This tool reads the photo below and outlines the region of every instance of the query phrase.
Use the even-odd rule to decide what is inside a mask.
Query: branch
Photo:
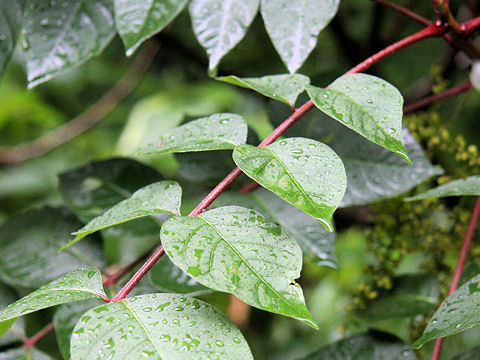
[[[464,32],[466,36],[472,35],[472,34],[480,28],[480,17],[476,17],[466,22],[462,25],[464,28]]]
[[[54,329],[54,324],[52,321],[34,335],[31,337],[24,340],[24,346],[27,347],[34,347],[38,341],[44,337]]]
[[[403,111],[404,114],[410,113],[429,105],[445,98],[447,98],[469,90],[472,86],[469,80],[464,83],[456,86],[434,95],[427,96],[413,103],[404,106]]]
[[[404,15],[421,24],[425,26],[429,26],[431,23],[431,21],[416,13],[400,5],[391,2],[387,0],[373,0],[373,1],[388,7],[399,13]]]
[[[468,253],[469,248],[473,237],[480,213],[480,195],[476,201],[464,240],[460,253],[458,262],[452,280],[448,295],[452,294],[456,291],[466,260]],[[441,352],[443,343],[443,338],[438,338],[435,343],[434,350],[432,356],[432,360],[439,360]]]
[[[446,31],[445,27],[432,24],[426,28],[382,50],[364,61],[345,74],[351,74],[363,71],[367,69],[372,65],[387,56],[400,49],[423,39],[434,36],[440,36]],[[258,147],[263,147],[269,145],[285,132],[291,126],[315,106],[311,100],[310,100],[298,108],[268,136],[260,143]],[[165,252],[162,245],[157,250],[117,294],[111,301],[117,301],[125,298],[136,285]],[[242,172],[238,167],[237,167],[208,194],[188,216],[195,216],[199,214],[207,208]]]
[[[100,121],[118,105],[137,85],[149,67],[159,48],[158,43],[152,41],[145,46],[137,57],[125,75],[99,100],[79,115],[57,128],[32,141],[10,147],[0,147],[0,162],[11,164],[17,164],[44,154],[69,141],[89,129]]]

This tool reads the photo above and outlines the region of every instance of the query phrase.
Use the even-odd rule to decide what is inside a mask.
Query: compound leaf
[[[233,159],[243,172],[264,187],[270,190],[288,202],[307,213],[323,224],[327,230],[333,231],[332,217],[333,213],[342,200],[347,184],[345,170],[340,158],[326,145],[311,139],[301,138],[287,138],[262,148],[247,145],[239,146],[234,150]]]
[[[316,327],[316,323],[306,308],[301,288],[293,281],[299,277],[302,264],[301,250],[293,238],[276,224],[266,223],[262,215],[254,210],[233,206],[228,206],[207,211],[195,217],[173,217],[165,222],[161,231],[161,239],[166,251],[172,262],[192,276],[195,280],[215,290],[232,293],[248,304],[269,311],[296,318]]]
[[[193,298],[179,295],[162,293],[143,295],[105,304],[90,310],[81,317],[74,329],[71,341],[71,354],[73,360],[87,359],[91,357],[92,349],[96,349],[95,356],[103,359],[120,360],[132,358],[147,358],[167,360],[188,359],[210,359],[214,357],[225,359],[240,360],[253,359],[247,344],[241,333],[226,316],[207,303]]]
[[[420,194],[406,199],[407,201],[411,201],[430,198],[434,198],[452,196],[461,196],[476,195],[480,195],[480,175],[475,175],[462,179],[454,180],[444,184]]]

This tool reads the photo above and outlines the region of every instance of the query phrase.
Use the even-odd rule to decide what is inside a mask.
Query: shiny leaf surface
[[[26,8],[24,26],[25,36],[23,46],[27,63],[27,71],[30,88],[83,63],[90,58],[101,53],[108,44],[115,34],[112,0],[61,0],[57,1],[31,0]]]
[[[21,29],[22,17],[22,1],[19,0],[0,1],[0,76],[2,75],[13,53]]]
[[[84,314],[75,327],[71,341],[72,360],[99,359],[107,359],[115,360],[148,358],[153,359],[171,360],[184,359],[184,360],[221,358],[234,360],[253,359],[247,344],[240,332],[227,317],[210,305],[202,301],[189,297],[171,294],[149,294],[106,304],[93,309]]]
[[[139,153],[144,154],[157,154],[172,153],[193,152],[232,149],[236,146],[246,142],[248,129],[246,123],[240,115],[225,113],[221,113],[198,119],[190,122],[166,132],[159,140],[157,144],[150,144]]]
[[[296,318],[316,327],[316,323],[306,308],[301,287],[293,281],[299,277],[302,264],[301,250],[293,238],[276,225],[266,222],[262,215],[254,210],[233,206],[228,206],[207,211],[196,217],[173,217],[165,222],[161,231],[161,239],[166,252],[175,264],[199,282],[215,290],[232,293],[245,302],[258,308]]]
[[[129,57],[143,42],[162,30],[175,18],[186,5],[187,0],[150,0],[146,1],[126,0],[114,0],[115,16],[116,27],[123,41],[126,48],[126,53]]]
[[[476,195],[480,195],[480,175],[476,175],[461,179],[455,180],[441,185],[437,187],[415,196],[408,198],[405,200],[410,201],[431,198],[445,197],[450,196],[461,196]]]
[[[233,159],[243,172],[261,185],[310,215],[323,224],[328,231],[333,231],[332,217],[333,213],[342,200],[347,184],[346,174],[342,162],[335,152],[326,145],[311,139],[301,138],[287,138],[262,148],[245,145],[235,148],[233,155]]]
[[[302,65],[316,45],[317,41],[317,37],[321,30],[326,27],[337,11],[340,0],[317,0],[301,1],[279,0],[262,0],[261,5],[261,11],[266,29],[277,51],[290,72],[293,73]]]
[[[214,74],[221,58],[237,45],[240,40],[244,37],[257,12],[260,0],[192,0],[189,6],[190,17],[192,22],[193,29],[198,40],[207,52],[209,59],[209,69]]]
[[[402,121],[403,111],[403,99],[399,91],[393,86],[380,78],[364,74],[353,74],[340,77],[331,84],[328,89],[324,89],[311,86],[307,86],[307,91],[311,99],[320,110],[371,141],[394,152],[408,162],[412,162],[403,143]]]
[[[11,331],[6,331],[10,329],[11,325],[9,322],[2,322],[0,325],[0,347],[12,344],[21,342],[21,340],[16,334]],[[5,307],[14,302],[18,299],[18,296],[13,289],[1,283],[0,284],[0,309]],[[25,336],[25,331],[23,319],[18,319],[20,320],[16,321],[12,328],[18,334]]]
[[[310,79],[306,76],[298,74],[283,74],[281,75],[272,75],[255,78],[240,78],[236,76],[231,76],[219,77],[218,80],[253,90],[265,96],[284,103],[291,107],[295,107],[295,102],[299,94],[305,90],[305,86],[310,83]]]

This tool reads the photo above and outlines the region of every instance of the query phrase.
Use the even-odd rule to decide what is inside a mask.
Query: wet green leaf
[[[412,163],[403,142],[402,122],[403,110],[403,98],[399,91],[389,83],[377,77],[364,74],[353,74],[340,77],[336,80],[326,89],[311,86],[307,86],[307,92],[314,103],[320,110],[371,141],[394,152],[408,162]]]
[[[317,221],[308,215],[283,200],[266,189],[259,189],[248,194],[243,194],[236,192],[230,192],[224,193],[215,201],[215,205],[221,206],[232,205],[236,205],[256,210],[265,215],[267,221],[274,222],[280,225],[285,230],[290,233],[300,246],[303,252],[305,260],[314,263],[319,266],[328,266],[333,268],[337,268],[337,259],[335,253],[335,232],[329,232]]]
[[[171,130],[162,135],[157,144],[150,144],[139,153],[142,154],[159,154],[172,153],[193,152],[232,149],[236,146],[246,142],[248,129],[246,123],[240,115],[225,113],[220,113],[192,121]]]
[[[99,230],[143,217],[166,213],[176,215],[180,215],[181,193],[181,187],[175,181],[161,181],[149,185],[138,190],[129,198],[117,204],[103,214],[95,218],[82,228],[74,233],[75,239],[62,247],[61,250],[65,249],[86,236]]]
[[[13,53],[21,29],[22,17],[22,1],[19,0],[0,1],[0,76],[2,75]]]
[[[62,0],[57,1],[31,0],[26,8],[24,19],[24,29],[25,37],[23,41],[23,48],[26,58],[29,87],[33,87],[47,80],[83,63],[90,58],[101,53],[108,44],[115,34],[113,10],[113,4],[111,0]]]
[[[100,273],[97,269],[92,267],[76,270],[48,284],[43,286],[12,304],[0,310],[0,323],[43,309],[68,302],[94,298],[102,299],[106,298],[102,284],[102,277]]]
[[[21,347],[23,348],[10,349],[4,352],[0,352],[0,359],[3,360],[53,360],[50,356],[34,348],[28,347]]]
[[[316,327],[316,323],[306,308],[301,288],[295,281],[299,276],[302,264],[301,250],[293,238],[275,224],[267,223],[261,214],[253,210],[234,206],[228,206],[207,211],[196,217],[173,217],[165,222],[161,231],[161,239],[166,251],[172,262],[199,282],[215,290],[232,293],[245,302],[261,309],[296,318]]]
[[[440,337],[444,337],[459,333],[480,324],[480,310],[478,305],[480,302],[480,275],[479,274],[460,287],[452,294],[444,300],[429,322],[421,337],[411,347],[418,348],[430,341]]]
[[[80,227],[81,223],[69,212],[65,209],[43,208],[14,216],[6,221],[0,228],[0,277],[3,281],[12,286],[17,287],[36,288],[80,267],[91,265],[101,266],[103,262],[100,245],[90,239],[76,245],[61,253],[57,253],[57,249],[72,239],[71,233]],[[21,256],[18,255],[21,248]]]
[[[293,73],[302,65],[316,45],[317,41],[317,37],[321,30],[326,27],[337,11],[340,0],[313,0],[305,1],[275,0],[262,0],[261,5],[261,11],[266,29],[277,51],[290,72]]]
[[[375,331],[371,331],[367,333],[355,335],[345,339],[341,340],[322,348],[316,352],[302,359],[303,360],[381,360],[385,359],[392,360],[413,360],[417,359],[415,352],[410,349],[407,345],[397,338],[392,335]]]
[[[291,107],[295,107],[295,102],[299,94],[305,90],[305,86],[310,83],[310,79],[306,76],[298,74],[283,74],[281,75],[271,75],[255,78],[240,78],[236,76],[228,76],[216,78],[218,80],[253,90],[265,96],[284,103]]]
[[[21,342],[21,339],[15,334],[12,331],[5,333],[12,325],[9,321],[5,322],[0,322],[0,347],[1,347],[15,343]],[[18,299],[18,296],[13,289],[1,283],[0,284],[0,309],[5,307],[10,304],[14,302]],[[11,323],[15,322],[12,329],[16,330],[16,333],[25,336],[25,332],[23,319],[19,319],[16,323],[14,318]]]
[[[149,294],[106,304],[93,309],[84,314],[75,327],[71,341],[72,360],[83,360],[91,357],[92,349],[96,349],[95,356],[102,359],[121,360],[132,358],[146,358],[168,360],[210,359],[214,357],[234,360],[253,359],[247,344],[241,333],[226,316],[207,303],[190,297],[171,294]]]
[[[454,180],[415,196],[407,198],[406,201],[411,201],[423,199],[432,198],[452,196],[461,196],[476,195],[480,195],[480,175],[475,175],[462,179]]]
[[[328,231],[333,231],[332,217],[333,213],[342,200],[347,184],[347,180],[344,167],[339,157],[326,145],[311,139],[301,138],[287,138],[262,148],[247,145],[239,146],[234,150],[233,159],[243,172],[257,182],[293,205],[304,211],[322,223]]]
[[[209,70],[213,73],[215,73],[221,58],[237,45],[240,40],[244,37],[257,12],[260,0],[192,0],[189,6],[190,17],[192,22],[193,29],[198,40],[207,52],[209,59]]]
[[[126,48],[126,52],[127,56],[132,55],[135,51],[143,42],[162,30],[177,16],[187,3],[187,0],[151,0],[147,1],[125,0],[114,0],[115,16],[115,21],[118,32],[122,39]]]

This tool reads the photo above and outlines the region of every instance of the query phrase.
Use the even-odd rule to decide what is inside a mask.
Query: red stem
[[[51,322],[31,337],[24,340],[24,344],[22,344],[26,347],[31,347],[35,346],[38,341],[44,337],[54,329],[54,324],[55,323]]]
[[[447,27],[431,24],[426,28],[412,35],[393,44],[370,57],[346,73],[345,75],[356,73],[366,70],[372,65],[380,60],[396,51],[413,43],[429,37],[442,35],[446,31]],[[298,108],[268,136],[258,146],[263,147],[269,145],[285,132],[292,125],[314,107],[314,103],[310,100]],[[238,167],[237,167],[209,193],[188,216],[196,216],[206,209],[242,172]],[[164,253],[163,247],[160,247],[152,256],[137,272],[132,278],[119,292],[111,301],[117,301],[126,297],[134,287]]]
[[[454,96],[458,94],[469,90],[472,86],[469,80],[464,83],[456,86],[434,95],[427,96],[413,103],[406,105],[403,110],[404,114],[412,112],[443,99],[449,97]]]
[[[374,0],[374,1],[390,8],[399,13],[404,15],[421,24],[425,26],[429,26],[431,23],[431,21],[412,11],[404,7],[386,0]]]
[[[462,28],[463,26],[465,36],[469,36],[480,28],[480,17],[476,17],[462,24]]]
[[[452,294],[456,291],[466,260],[468,253],[469,248],[473,237],[480,213],[480,195],[476,201],[464,240],[460,253],[457,265],[453,276],[448,295]],[[439,360],[441,352],[443,343],[443,338],[437,338],[432,356],[432,360]]]

